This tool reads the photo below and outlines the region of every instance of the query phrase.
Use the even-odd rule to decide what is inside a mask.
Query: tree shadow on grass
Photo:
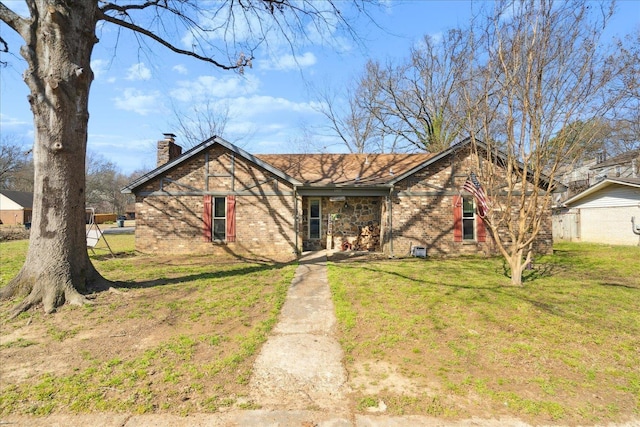
[[[143,280],[138,281],[134,280],[128,281],[116,281],[110,282],[110,287],[105,289],[101,288],[97,289],[90,289],[93,294],[114,289],[143,289],[185,283],[202,280],[217,280],[273,270],[278,270],[293,263],[265,263],[256,265],[252,262],[253,265],[241,268],[224,270],[202,272],[193,274],[179,275],[175,277],[161,277],[157,279]],[[216,268],[214,263],[211,268]]]
[[[138,289],[177,284],[199,280],[216,279],[226,278],[240,276],[260,272],[279,269],[283,267],[285,264],[276,265],[260,265],[229,270],[219,271],[215,271],[192,274],[170,278],[161,278],[152,280],[125,282],[117,282],[116,286],[121,288]]]
[[[462,290],[483,292],[488,291],[496,294],[510,297],[527,303],[548,314],[567,318],[571,317],[562,308],[560,302],[548,301],[541,301],[527,296],[525,292],[527,288],[523,286],[512,286],[508,284],[494,283],[496,284],[474,285],[467,284],[462,280],[455,283],[440,280],[436,282],[430,282],[424,279],[412,277],[398,272],[386,270],[364,265],[358,262],[353,264],[353,268],[362,269],[378,274],[391,275],[403,280],[427,286],[432,285],[451,289],[453,292]],[[539,263],[531,270],[526,270],[523,279],[523,284],[527,282],[532,282],[538,279],[548,277],[552,277],[558,270],[555,265],[548,263]],[[510,277],[508,273],[508,267],[504,259],[502,265],[496,269],[496,274],[502,269],[505,277]],[[425,259],[425,273],[428,274],[429,263],[429,259]],[[352,268],[342,262],[341,267]],[[394,260],[387,260],[390,262],[396,261]],[[460,261],[459,257],[456,261]]]
[[[536,263],[534,259],[525,269],[522,274],[522,281],[523,285],[529,282],[535,281],[539,279],[550,277],[557,273],[558,269],[556,265],[548,263]],[[506,260],[502,258],[502,273],[504,277],[511,278],[511,272]]]
[[[128,251],[124,252],[114,252],[113,254],[109,253],[93,254],[90,255],[90,261],[106,261],[116,259],[127,259],[136,257],[138,255],[133,251]]]
[[[618,287],[636,290],[640,290],[640,287],[623,283],[617,282],[602,282],[598,284],[601,286],[614,287]]]

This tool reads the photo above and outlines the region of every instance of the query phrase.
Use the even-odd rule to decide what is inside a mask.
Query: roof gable
[[[471,138],[465,138],[465,139],[434,155],[431,155],[422,162],[414,167],[400,174],[392,179],[388,184],[393,184],[392,185],[405,179],[422,169],[445,158],[454,153],[461,148],[467,145],[471,142]]]
[[[131,193],[137,188],[162,175],[175,167],[199,154],[204,152],[215,144],[222,146],[250,162],[270,172],[288,182],[294,185],[299,185],[301,183],[277,169],[231,143],[217,136],[211,138],[185,152],[180,156],[165,164],[160,166],[135,180],[121,190],[124,193]]]
[[[640,159],[640,149],[636,150],[632,150],[610,158],[594,165],[589,169],[596,170],[602,168],[630,163],[635,159]]]
[[[29,192],[13,191],[5,190],[1,190],[0,193],[12,201],[21,206],[28,209],[32,209],[33,201],[33,193]]]
[[[605,188],[615,184],[632,187],[633,188],[640,188],[640,178],[607,178],[602,181],[588,188],[572,197],[564,202],[564,205],[568,206],[581,200]]]

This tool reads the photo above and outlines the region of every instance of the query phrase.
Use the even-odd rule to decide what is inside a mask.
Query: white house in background
[[[569,240],[600,243],[626,245],[640,245],[640,178],[619,178],[606,178],[564,202],[564,208],[554,215],[554,238],[561,240]]]
[[[25,192],[4,190],[0,190],[0,224],[9,225],[27,224],[31,222],[32,216],[33,193],[29,192]]]

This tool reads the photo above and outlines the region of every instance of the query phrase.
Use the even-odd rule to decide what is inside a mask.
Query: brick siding
[[[186,160],[136,191],[136,249],[141,252],[168,253],[212,253],[281,261],[294,260],[299,250],[340,249],[342,242],[347,241],[356,249],[376,250],[397,256],[409,255],[412,246],[426,246],[428,256],[446,256],[464,254],[497,254],[497,247],[488,229],[486,242],[468,241],[455,243],[453,235],[453,197],[457,196],[474,165],[468,149],[461,150],[434,163],[396,184],[390,197],[348,197],[340,201],[331,201],[329,197],[321,197],[321,239],[313,240],[308,239],[308,197],[295,196],[291,184],[219,145],[213,145],[207,151]],[[206,242],[203,236],[204,194],[222,197],[232,194],[236,196],[236,242]],[[540,235],[535,243],[535,249],[539,254],[552,251],[551,218],[550,212],[543,217]],[[328,221],[331,215],[333,232],[327,240]]]
[[[286,182],[234,155],[221,146],[213,146],[209,151],[184,162],[161,178],[151,181],[136,193],[136,250],[145,253],[210,253],[282,261],[295,260],[297,243],[294,222],[295,203],[291,186]],[[236,242],[206,242],[203,236],[204,193],[219,197],[236,194]]]
[[[472,241],[454,242],[453,198],[459,194],[469,174],[476,167],[470,156],[470,150],[466,148],[440,161],[430,165],[395,185],[392,200],[392,215],[393,237],[387,232],[384,237],[383,251],[391,254],[391,239],[393,239],[393,255],[398,256],[409,255],[412,246],[426,246],[428,256],[444,256],[468,254],[494,255],[499,254],[495,241],[488,228],[485,242]],[[534,252],[539,253],[551,253],[553,243],[551,233],[552,229],[550,212],[542,214],[541,230],[534,244]],[[386,219],[383,229],[389,230],[390,223]]]

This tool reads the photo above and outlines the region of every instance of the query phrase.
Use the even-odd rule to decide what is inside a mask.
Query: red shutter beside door
[[[454,242],[462,242],[462,196],[456,194],[453,198],[453,232]]]
[[[203,214],[203,239],[206,241],[212,241],[212,195],[205,195],[203,203],[204,207]]]
[[[227,201],[226,224],[227,224],[226,237],[227,242],[236,242],[236,229],[235,212],[235,208],[236,200],[234,195],[229,195],[227,197]]]
[[[477,241],[480,242],[485,242],[486,240],[486,229],[485,225],[484,220],[480,215],[476,215],[476,233]]]

